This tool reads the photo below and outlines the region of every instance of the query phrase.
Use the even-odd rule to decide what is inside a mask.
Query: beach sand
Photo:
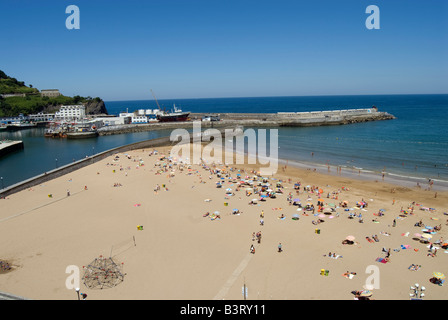
[[[161,154],[169,155],[167,148],[157,148],[158,154],[149,155],[152,150],[136,150],[110,157],[61,177],[0,200],[0,259],[13,265],[12,270],[0,273],[1,291],[32,299],[77,299],[76,291],[67,288],[66,282],[73,273],[66,273],[68,266],[78,266],[81,278],[80,291],[88,295],[88,300],[135,299],[242,300],[242,286],[247,286],[247,299],[278,300],[309,299],[353,300],[352,290],[364,290],[370,275],[377,276],[372,298],[409,300],[410,286],[416,283],[426,287],[425,299],[448,299],[447,285],[441,286],[428,282],[434,271],[448,273],[448,254],[439,245],[436,257],[428,256],[428,245],[412,239],[415,232],[423,235],[422,228],[413,225],[421,219],[426,226],[442,225],[442,230],[433,235],[432,242],[441,238],[448,240],[447,229],[448,193],[440,190],[435,199],[435,192],[327,174],[324,170],[315,171],[283,166],[268,181],[275,185],[281,178],[284,193],[249,206],[255,195],[245,196],[245,186],[236,192],[237,180],[224,179],[222,188],[217,188],[215,183],[221,179],[198,165],[171,172],[159,172],[167,160],[159,160]],[[85,267],[100,256],[113,258],[124,274],[124,280],[112,288],[88,288],[83,282]],[[313,225],[318,218],[309,211],[306,216],[286,199],[291,191],[293,199],[300,198],[303,205],[310,201],[316,206],[318,194],[302,191],[307,185],[320,187],[324,203],[334,203],[336,211],[322,218],[325,222]],[[253,176],[249,171],[256,166],[235,166],[230,175]],[[390,261],[384,264],[375,260],[386,256],[381,248],[390,249]],[[354,245],[343,245],[342,241],[349,235],[356,237]],[[262,231],[261,243],[252,240],[252,233]],[[363,200],[369,204],[365,209],[356,208],[356,203]],[[358,218],[348,219],[349,213],[362,214],[363,224]],[[344,200],[348,201],[348,212],[337,205]],[[412,264],[422,265],[418,272],[407,269]],[[338,199],[327,198],[327,194],[338,190]],[[413,201],[413,214],[399,212],[407,209]],[[342,276],[347,271],[357,273],[352,279]],[[377,234],[379,241],[370,242],[365,239]],[[301,186],[298,196],[293,184],[299,181]],[[220,219],[210,219],[215,211],[220,211]],[[260,213],[264,211],[264,226],[260,225]],[[232,188],[234,195],[226,196],[226,188]],[[328,257],[329,252],[342,256],[337,259]],[[380,209],[384,210],[384,216],[374,216]],[[250,245],[255,246],[255,254],[250,253]],[[291,219],[293,214],[299,214],[299,220]],[[233,209],[239,209],[241,214],[232,214]],[[329,271],[327,276],[321,274],[321,269]],[[278,253],[279,242],[283,251]],[[406,250],[400,245],[410,245]],[[282,213],[286,219],[278,219]]]

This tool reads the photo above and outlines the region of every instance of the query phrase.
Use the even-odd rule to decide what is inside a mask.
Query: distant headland
[[[61,105],[72,105],[83,104],[86,108],[86,114],[90,115],[97,114],[108,114],[104,101],[98,97],[93,98],[89,96],[83,97],[78,95],[71,97],[62,95],[58,89],[49,89],[39,90],[30,84],[27,86],[24,81],[20,81],[15,78],[9,76],[0,69],[0,117],[7,117],[16,116],[20,114],[26,115],[40,113],[51,113],[57,111]]]

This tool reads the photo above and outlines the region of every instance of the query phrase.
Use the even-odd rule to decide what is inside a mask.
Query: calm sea
[[[366,108],[374,105],[398,118],[394,120],[380,121],[338,126],[299,128],[279,128],[279,158],[287,160],[291,164],[320,165],[326,172],[329,164],[331,173],[336,174],[336,166],[343,168],[344,172],[357,175],[361,169],[363,173],[369,172],[380,181],[383,170],[386,174],[386,179],[403,179],[426,186],[429,178],[434,181],[434,186],[448,186],[448,132],[446,124],[448,117],[448,95],[364,95],[358,96],[271,97],[158,100],[162,108],[170,109],[174,104],[185,111],[198,112],[224,113],[228,112],[271,113],[292,111],[297,112],[339,109]],[[171,131],[159,131],[108,136],[101,136],[96,139],[74,140],[44,138],[42,128],[12,133],[0,133],[0,139],[19,139],[24,141],[25,149],[0,159],[0,175],[3,179],[3,186],[7,186],[97,152],[138,141],[169,135]],[[157,109],[154,99],[143,101],[107,101],[106,106],[110,114],[117,114],[121,111],[132,111],[140,109]]]

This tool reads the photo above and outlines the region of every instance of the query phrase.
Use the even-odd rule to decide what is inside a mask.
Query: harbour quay
[[[0,143],[0,157],[12,152],[23,149],[24,147],[23,141],[2,140],[1,140]]]
[[[389,120],[395,119],[396,117],[386,112],[381,112],[375,107],[371,108],[321,111],[299,112],[258,113],[216,113],[211,116],[210,113],[191,113],[188,121],[157,123],[159,122],[145,124],[123,125],[103,127],[98,130],[99,135],[107,135],[125,133],[167,129],[183,128],[188,129],[193,127],[192,121],[201,121],[201,127],[206,128],[222,128],[232,126],[255,127],[284,127],[317,126],[342,125],[372,121]]]

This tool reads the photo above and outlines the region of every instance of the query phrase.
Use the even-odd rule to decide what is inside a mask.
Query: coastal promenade
[[[201,127],[206,128],[210,127],[217,128],[222,128],[231,126],[254,127],[285,127],[318,126],[341,125],[355,123],[395,119],[394,116],[386,112],[380,112],[375,108],[370,108],[366,109],[354,109],[325,111],[305,112],[254,113],[218,113],[220,121],[201,121]],[[192,121],[187,121],[183,122],[152,123],[146,124],[131,124],[115,126],[109,126],[98,129],[99,135],[107,135],[146,131],[162,129],[188,128],[192,128]],[[190,113],[190,119],[199,121],[205,116],[211,113]]]

